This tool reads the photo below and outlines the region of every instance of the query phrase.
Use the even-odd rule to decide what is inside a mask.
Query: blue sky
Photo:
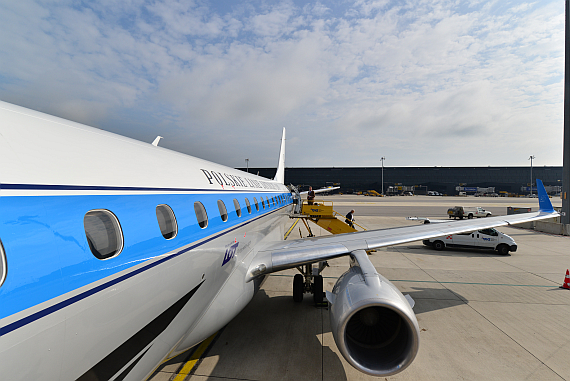
[[[163,136],[161,146],[234,167],[244,166],[247,157],[251,167],[276,166],[281,128],[287,127],[287,167],[345,166],[379,166],[381,156],[386,156],[385,166],[500,166],[529,165],[528,156],[535,155],[534,165],[562,165],[564,32],[564,1],[463,1],[459,0],[377,1],[188,1],[164,0],[38,1],[0,1],[0,99],[151,143],[157,134]]]

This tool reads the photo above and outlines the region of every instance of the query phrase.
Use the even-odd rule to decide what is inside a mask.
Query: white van
[[[511,237],[492,228],[488,228],[473,232],[456,234],[432,238],[427,240],[423,240],[423,244],[431,246],[437,250],[442,250],[446,247],[458,247],[496,250],[503,255],[507,255],[510,251],[515,252],[517,249],[517,244]]]

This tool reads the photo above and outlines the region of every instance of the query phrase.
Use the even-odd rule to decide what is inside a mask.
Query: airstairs
[[[344,215],[334,211],[332,201],[315,200],[310,203],[306,200],[302,199],[300,194],[296,188],[291,185],[294,202],[294,208],[289,218],[296,220],[285,234],[284,239],[287,239],[300,220],[305,225],[310,237],[314,236],[308,222],[314,223],[332,234],[340,234],[367,230],[365,228],[353,222],[352,226],[346,223]],[[321,273],[329,264],[325,261],[306,264],[296,267],[301,274],[295,274],[293,282],[293,298],[295,302],[302,302],[304,293],[312,293],[314,300],[316,306],[323,307],[328,306],[328,302],[324,301],[323,284],[323,278]],[[299,227],[299,232],[301,235],[301,230]]]
[[[293,219],[298,219],[295,223],[288,231],[285,237],[285,240],[292,231],[299,220],[303,222],[309,233],[309,237],[314,236],[307,221],[309,221],[319,226],[332,234],[341,234],[367,230],[354,222],[352,227],[345,222],[345,216],[337,212],[333,209],[333,201],[314,200],[312,204],[305,200],[298,200],[302,202],[299,208],[299,204],[290,216]]]

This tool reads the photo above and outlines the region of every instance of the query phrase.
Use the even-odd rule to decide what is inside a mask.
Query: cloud
[[[439,1],[407,3],[385,1],[307,4],[301,8],[291,1],[233,3],[229,6],[203,0],[104,1],[86,3],[21,0],[0,5],[0,95],[2,99],[83,122],[146,141],[159,134],[166,137],[164,146],[239,167],[247,155],[254,166],[271,166],[275,163],[281,126],[289,127],[288,166],[376,164],[378,149],[393,158],[392,165],[514,165],[520,152],[539,148],[545,164],[561,165],[563,34],[563,6],[557,2],[524,3]],[[457,140],[470,141],[466,148],[457,149]],[[538,125],[543,133],[537,138]]]

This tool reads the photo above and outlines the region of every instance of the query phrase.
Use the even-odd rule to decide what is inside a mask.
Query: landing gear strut
[[[313,264],[308,264],[296,267],[300,273],[295,275],[293,281],[293,298],[295,302],[302,302],[304,293],[312,293],[314,302],[317,305],[321,305],[324,299],[323,284],[323,278],[320,274],[328,265],[327,261],[320,262],[318,267],[313,268]]]

